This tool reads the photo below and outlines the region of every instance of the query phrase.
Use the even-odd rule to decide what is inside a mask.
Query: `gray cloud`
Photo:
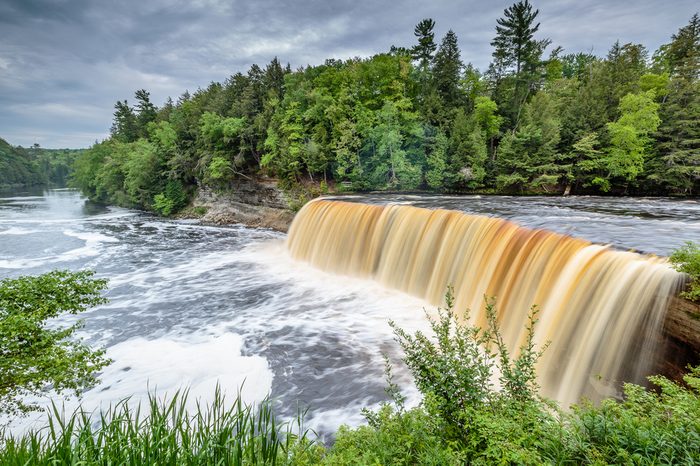
[[[426,1],[318,0],[171,0],[2,0],[0,10],[0,135],[13,144],[30,145],[37,142],[46,147],[85,147],[106,136],[110,127],[114,101],[131,97],[135,89],[147,88],[156,104],[213,81],[220,81],[238,71],[244,71],[253,63],[265,64],[275,56],[295,67],[320,63],[326,58],[365,56],[388,50],[391,45],[408,46],[413,45],[413,25],[426,16],[437,20],[436,34],[441,37],[450,27],[459,35],[463,59],[484,70],[488,64],[495,21],[512,1],[440,0]],[[541,37],[549,37],[568,51],[590,51],[603,56],[615,40],[644,43],[651,51],[663,43],[698,10],[695,0],[675,0],[672,7],[660,0],[534,0],[534,5],[540,9]]]

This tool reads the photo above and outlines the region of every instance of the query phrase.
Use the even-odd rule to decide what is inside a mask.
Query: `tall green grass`
[[[303,413],[299,413],[294,421],[279,423],[272,411],[272,404],[269,398],[256,405],[248,405],[242,401],[240,394],[229,403],[218,387],[213,401],[201,405],[197,400],[196,409],[187,411],[188,391],[178,392],[170,398],[160,399],[151,394],[145,407],[130,405],[128,398],[98,413],[89,413],[80,408],[67,416],[54,404],[50,410],[46,427],[17,436],[5,433],[0,434],[0,465],[238,465],[251,464],[272,465],[305,462],[303,458],[317,448],[303,424]]]

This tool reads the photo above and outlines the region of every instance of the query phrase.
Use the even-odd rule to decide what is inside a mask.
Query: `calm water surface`
[[[85,394],[81,403],[90,410],[132,395],[135,403],[150,391],[166,394],[188,386],[193,398],[211,399],[217,383],[234,395],[241,386],[244,399],[253,402],[271,393],[283,415],[293,415],[298,406],[309,407],[308,424],[322,433],[332,431],[343,423],[359,423],[361,407],[375,405],[384,399],[383,352],[399,356],[387,320],[393,319],[406,329],[424,328],[423,302],[367,281],[332,276],[291,260],[284,249],[284,234],[240,226],[214,227],[186,221],[166,221],[138,211],[93,205],[71,189],[0,194],[0,278],[40,273],[55,269],[93,269],[109,280],[108,304],[83,314],[86,324],[80,335],[90,344],[105,346],[115,362],[102,373],[100,385]],[[393,196],[351,196],[344,199],[380,203],[394,202],[427,207],[442,207],[508,218],[530,227],[549,229],[620,247],[664,255],[687,240],[700,240],[700,204],[696,201],[578,197],[560,198]],[[18,431],[34,423],[34,418],[13,421]],[[61,399],[48,393],[40,403]],[[68,410],[77,405],[76,399],[65,400]],[[405,372],[399,368],[399,383],[408,380]],[[407,391],[414,401],[417,397],[414,388]]]

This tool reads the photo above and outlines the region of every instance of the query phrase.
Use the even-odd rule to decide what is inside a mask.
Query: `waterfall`
[[[616,394],[622,381],[641,381],[654,361],[654,347],[658,342],[668,299],[681,287],[683,276],[672,269],[664,258],[617,250],[580,239],[543,230],[527,229],[507,220],[440,209],[434,210],[398,205],[380,206],[336,201],[316,200],[305,205],[296,216],[289,230],[287,246],[292,257],[331,273],[373,279],[388,287],[422,298],[434,305],[442,305],[448,285],[454,287],[456,313],[469,309],[470,324],[485,325],[485,297],[495,298],[499,325],[507,344],[514,352],[523,340],[528,311],[535,304],[539,309],[539,321],[535,330],[536,343],[549,346],[537,367],[543,395],[569,405],[584,396],[594,400]]]

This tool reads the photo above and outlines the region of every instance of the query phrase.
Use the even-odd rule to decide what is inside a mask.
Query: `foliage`
[[[384,464],[410,464],[433,465],[464,464],[461,454],[444,441],[430,414],[421,409],[415,409],[404,412],[398,411],[391,405],[385,404],[372,416],[372,422],[368,425],[353,429],[342,426],[336,434],[335,443],[323,459],[323,464],[333,465]]]
[[[695,195],[700,187],[700,19],[696,14],[650,57],[643,44],[615,42],[604,56],[551,47],[551,40],[540,36],[539,10],[528,0],[517,0],[496,21],[491,65],[483,72],[464,62],[457,35],[450,29],[437,45],[434,19],[424,18],[414,28],[415,43],[366,58],[328,59],[323,64],[291,70],[276,58],[264,67],[252,65],[250,69],[156,107],[145,89],[136,91],[133,106],[125,100],[116,102],[111,136],[77,158],[74,181],[92,199],[160,211],[169,205],[163,193],[167,182],[177,181],[188,195],[201,185],[227,190],[243,178],[274,176],[285,186],[322,182],[346,191],[395,190],[475,191],[593,194],[599,193]],[[27,178],[32,163],[12,161],[12,178]]]
[[[65,185],[72,171],[72,165],[81,150],[63,149],[45,149],[36,144],[30,148],[14,147],[0,137],[0,189],[4,186],[25,186],[50,184],[60,186]]]
[[[153,206],[155,211],[164,216],[168,216],[182,209],[187,203],[187,197],[179,181],[171,181],[166,184],[164,192],[158,194],[154,197]]]
[[[239,396],[229,403],[218,387],[213,400],[209,405],[198,404],[194,414],[187,411],[188,392],[177,392],[169,399],[160,400],[150,394],[147,406],[132,406],[127,398],[95,415],[78,409],[66,417],[56,405],[48,412],[48,427],[39,431],[32,431],[21,437],[6,435],[1,439],[0,463],[43,465],[66,464],[166,464],[189,465],[231,465],[254,464],[269,465],[300,464],[317,464],[320,456],[319,447],[312,443],[302,425],[303,415],[298,415],[296,423],[279,423],[272,412],[271,401],[265,400],[256,406],[245,404]]]
[[[622,98],[619,108],[621,115],[618,120],[607,124],[607,128],[610,135],[611,146],[608,151],[608,157],[604,161],[610,177],[621,177],[628,181],[634,180],[643,170],[644,162],[650,134],[656,131],[660,123],[658,112],[659,105],[654,102],[655,92],[651,90],[640,94],[629,94]]]
[[[570,439],[565,446],[565,454],[570,461],[582,464],[697,464],[700,458],[700,368],[694,368],[684,377],[685,387],[658,375],[648,378],[659,390],[649,390],[633,384],[625,384],[625,398],[623,402],[610,399],[604,401],[597,407],[589,403],[585,403],[575,408],[569,419],[568,432]]]
[[[672,253],[670,260],[679,272],[686,273],[689,277],[689,281],[688,290],[682,293],[682,296],[688,299],[696,301],[700,301],[700,244],[688,242],[686,244]]]
[[[395,334],[405,354],[404,360],[424,398],[421,406],[406,411],[398,388],[394,384],[388,370],[389,391],[395,405],[383,404],[378,411],[366,413],[368,425],[355,429],[341,428],[335,444],[324,459],[330,464],[656,464],[695,464],[700,458],[700,368],[691,369],[681,385],[661,377],[650,377],[659,390],[652,390],[631,384],[625,384],[625,400],[607,399],[597,406],[585,401],[568,412],[561,412],[550,402],[540,399],[537,393],[535,366],[541,351],[536,351],[532,342],[537,309],[531,311],[524,344],[514,359],[506,349],[497,326],[493,303],[487,303],[487,329],[460,324],[452,309],[452,298],[448,293],[446,309],[439,310],[437,319],[429,321],[434,335],[409,334],[394,325]],[[491,384],[498,373],[500,389]]]
[[[55,271],[37,276],[27,276],[0,281],[0,413],[17,414],[37,409],[36,405],[23,401],[24,396],[40,394],[48,386],[57,393],[72,392],[77,393],[94,385],[99,371],[110,362],[102,349],[93,350],[71,337],[81,326],[81,322],[68,326],[49,326],[46,321],[67,314],[77,314],[93,306],[106,302],[101,293],[106,287],[106,280],[93,278],[93,272],[87,271],[76,272]]]

